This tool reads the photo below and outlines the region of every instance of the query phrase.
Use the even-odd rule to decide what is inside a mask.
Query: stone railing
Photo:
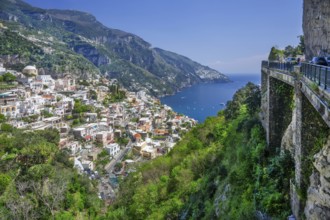
[[[330,66],[324,66],[307,63],[304,62],[299,64],[295,63],[287,62],[263,61],[262,62],[262,67],[265,68],[276,69],[274,70],[284,71],[289,74],[294,72],[298,69],[298,73],[299,73],[304,76],[309,80],[313,82],[320,87],[325,90],[327,90],[330,86]],[[301,68],[294,68],[296,67],[300,67]]]

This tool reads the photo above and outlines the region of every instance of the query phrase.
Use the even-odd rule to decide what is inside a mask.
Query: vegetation
[[[8,55],[12,57],[17,57],[14,59],[20,59],[20,62],[13,62],[7,65],[7,67],[16,70],[21,71],[27,63],[33,64],[39,67],[43,67],[47,72],[54,72],[58,73],[69,72],[73,72],[77,74],[81,74],[84,72],[97,73],[98,71],[96,67],[89,61],[82,56],[71,51],[66,48],[60,45],[53,45],[54,52],[51,54],[45,52],[43,48],[29,40],[23,37],[18,33],[13,31],[7,30],[0,30],[0,50],[3,55]]]
[[[12,82],[16,81],[16,76],[15,76],[12,74],[8,72],[2,75],[0,75],[0,82],[12,83]]]
[[[120,186],[120,193],[118,201],[108,211],[106,218],[111,219],[212,219],[218,218],[225,219],[254,219],[258,211],[276,219],[284,219],[290,214],[289,195],[289,180],[292,176],[292,158],[288,153],[276,154],[266,148],[264,133],[257,117],[257,111],[260,106],[260,92],[258,87],[250,83],[236,93],[232,102],[228,103],[226,110],[219,112],[218,117],[208,118],[205,123],[199,125],[186,135],[168,155],[143,164],[136,172],[131,174]]]
[[[24,117],[21,119],[25,122],[28,123],[36,122],[39,117],[39,115],[37,114],[33,115],[32,115]]]
[[[71,73],[86,80],[92,75],[100,73],[115,79],[126,88],[136,91],[146,89],[153,95],[171,94],[181,88],[196,83],[213,79],[200,78],[201,72],[214,74],[218,75],[218,80],[224,82],[229,81],[227,77],[216,71],[193,61],[183,56],[156,48],[152,48],[150,44],[139,37],[119,30],[107,28],[99,22],[92,15],[76,11],[54,10],[46,10],[34,7],[17,0],[14,5],[10,0],[2,0],[0,7],[3,19],[0,31],[0,51],[16,62],[9,62],[6,66],[20,71],[27,63],[42,67],[46,73],[59,74]],[[10,19],[13,15],[18,19],[14,22]]]
[[[41,112],[42,113],[40,114],[46,118],[48,118],[54,116],[53,114],[46,110],[44,110]]]
[[[89,112],[94,112],[95,110],[94,106],[90,105],[85,105],[81,100],[77,99],[76,98],[73,111],[73,115],[71,119],[71,117],[68,117],[65,119],[69,120],[73,119],[72,125],[75,126],[79,125],[84,123],[86,119],[85,120],[84,113]]]
[[[0,113],[0,123],[2,123],[6,121],[7,120],[6,116]]]
[[[58,150],[59,134],[56,130],[49,130],[30,132],[12,129],[9,131],[1,131],[0,135],[0,211],[1,219],[95,219],[99,214],[102,207],[102,201],[98,200],[96,188],[92,182],[86,177],[80,175],[73,169],[73,165],[66,153]]]
[[[121,146],[126,146],[129,142],[129,138],[125,137],[119,137],[117,138],[116,139],[116,143],[117,143]]]
[[[103,102],[104,105],[109,105],[111,103],[119,102],[123,101],[126,97],[126,93],[125,91],[120,89],[120,86],[115,84],[116,85],[113,85],[109,86],[109,90],[110,92],[105,98]]]
[[[300,41],[298,46],[295,47],[290,45],[286,46],[284,50],[278,49],[278,48],[274,46],[272,47],[269,55],[268,58],[269,61],[280,61],[280,60],[285,58],[286,57],[295,57],[298,55],[303,55],[304,53],[305,48],[304,41],[304,36],[302,35],[299,36]]]
[[[102,171],[105,165],[109,163],[110,161],[110,157],[109,153],[105,150],[103,150],[98,154],[98,158],[96,162],[96,168],[98,171]]]
[[[17,86],[12,82],[16,81],[16,76],[15,76],[12,74],[8,72],[2,75],[0,75],[0,90],[12,89],[13,88]]]

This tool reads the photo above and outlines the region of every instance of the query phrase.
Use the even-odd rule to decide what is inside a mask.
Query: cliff
[[[305,40],[305,51],[306,59],[309,60],[314,56],[322,55],[326,55],[330,54],[330,2],[323,0],[304,0],[303,11],[303,28]]]

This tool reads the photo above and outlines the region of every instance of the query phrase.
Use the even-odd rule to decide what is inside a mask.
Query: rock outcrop
[[[327,143],[320,152],[313,156],[315,161],[313,163],[315,170],[310,178],[310,187],[308,188],[306,205],[305,208],[305,215],[307,219],[320,220],[326,220],[330,218],[330,139],[329,137]]]
[[[303,13],[303,28],[305,40],[305,51],[306,59],[310,59],[314,56],[322,55],[326,55],[330,54],[330,1],[322,0],[304,0]]]

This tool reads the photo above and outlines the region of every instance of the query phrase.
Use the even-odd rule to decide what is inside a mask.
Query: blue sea
[[[231,100],[234,94],[237,90],[241,88],[249,82],[252,82],[256,84],[260,84],[261,80],[261,74],[260,73],[256,74],[227,74],[227,76],[233,81],[229,83],[204,83],[195,85],[191,87],[186,88],[179,92],[171,96],[168,96],[161,98],[161,102],[171,107],[175,111],[183,114],[195,119],[199,122],[203,122],[208,116],[216,116],[219,111],[225,108],[227,101]]]

